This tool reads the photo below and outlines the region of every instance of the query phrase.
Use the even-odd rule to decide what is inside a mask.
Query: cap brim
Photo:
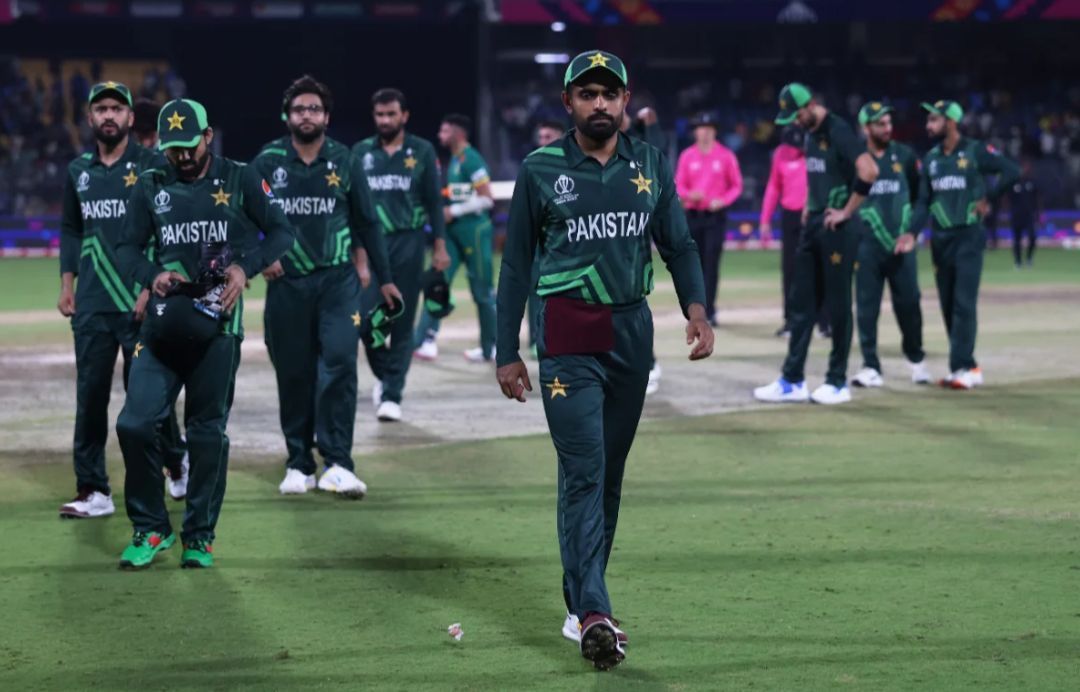
[[[774,120],[774,123],[780,125],[788,125],[795,121],[797,114],[797,110],[793,110],[791,111],[781,111]]]
[[[588,76],[596,73],[612,77],[620,85],[625,88],[627,86],[626,82],[618,72],[610,67],[602,66],[598,66],[587,69],[568,81],[564,86],[569,86],[580,82]]]
[[[923,109],[931,113],[944,116],[943,112],[932,104],[923,102],[921,106]]]
[[[158,148],[162,150],[179,147],[189,148],[197,145],[202,137],[202,133],[200,133],[188,140],[172,140],[166,141],[163,139],[159,140]]]
[[[92,104],[104,97],[112,97],[126,104],[130,107],[132,106],[132,101],[130,96],[119,90],[110,88],[102,90],[88,99],[88,103]]]

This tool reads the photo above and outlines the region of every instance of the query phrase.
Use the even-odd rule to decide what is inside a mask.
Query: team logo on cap
[[[78,176],[77,187],[77,191],[83,192],[87,190],[89,186],[89,182],[90,178],[89,174],[85,170]]]
[[[155,213],[160,214],[164,214],[171,210],[170,201],[171,201],[171,197],[167,191],[162,190],[154,197]]]
[[[273,183],[272,187],[275,189],[283,188],[288,185],[287,177],[288,177],[287,171],[282,167],[278,166],[272,173]]]
[[[605,56],[602,53],[598,52],[588,58],[590,59],[590,68],[599,67],[608,67],[609,58]]]

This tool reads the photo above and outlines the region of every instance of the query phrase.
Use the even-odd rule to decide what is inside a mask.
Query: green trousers
[[[613,318],[616,339],[613,351],[598,355],[548,355],[545,350],[543,306],[538,319],[538,352],[540,360],[540,393],[558,460],[557,528],[563,571],[564,596],[568,610],[582,618],[588,612],[613,613],[604,577],[614,539],[619,512],[624,469],[642,411],[652,357],[653,335],[652,315],[645,300],[636,304],[616,309]]]
[[[327,466],[336,464],[350,470],[354,468],[351,454],[356,413],[358,336],[361,315],[359,281],[353,264],[348,263],[300,277],[283,276],[268,283],[264,320],[264,337],[277,379],[280,422],[288,454],[286,465],[309,475],[315,473],[317,467],[312,450],[316,445]]]
[[[202,347],[173,354],[155,353],[140,343],[132,364],[127,398],[116,425],[126,470],[125,495],[127,513],[136,531],[172,533],[164,498],[161,452],[157,429],[170,413],[181,388],[185,388],[185,423],[190,464],[190,474],[181,537],[184,543],[198,539],[212,541],[225,493],[229,446],[226,429],[240,357],[240,338],[219,335]]]
[[[403,230],[386,235],[386,242],[393,278],[404,299],[404,314],[392,324],[389,345],[384,348],[371,348],[365,344],[366,355],[373,374],[383,385],[382,400],[400,403],[412,358],[413,344],[413,328],[416,317],[417,305],[421,290],[421,276],[423,272],[426,248],[425,233],[420,230]],[[362,294],[362,309],[364,316],[383,300],[377,280],[373,280],[370,285]]]
[[[941,309],[950,344],[949,365],[951,372],[978,367],[974,355],[977,330],[977,305],[985,245],[985,232],[980,224],[945,230],[934,230],[931,239],[931,249],[935,272],[935,277]]]
[[[893,310],[902,335],[902,352],[911,363],[919,363],[925,358],[922,342],[922,319],[918,281],[916,251],[897,255],[887,249],[872,234],[864,232],[860,241],[857,264],[855,269],[857,326],[864,366],[882,372],[877,350],[877,329],[884,286],[888,282]]]
[[[108,434],[108,407],[111,395],[113,374],[118,348],[123,355],[123,380],[127,390],[132,354],[140,325],[130,313],[77,313],[71,319],[76,357],[76,409],[73,445],[73,458],[77,491],[98,491],[111,495],[106,466],[105,448]],[[174,413],[171,409],[160,430],[164,466],[178,476],[186,449]]]
[[[448,282],[452,285],[458,269],[465,264],[471,295],[477,309],[480,331],[479,345],[485,357],[490,358],[494,351],[496,318],[495,305],[494,274],[492,256],[492,245],[493,227],[490,221],[486,220],[479,224],[471,222],[454,222],[447,227],[446,245],[451,262],[446,272]],[[414,341],[414,347],[418,347],[425,339],[437,335],[440,328],[439,320],[431,317],[426,310],[422,310]]]
[[[839,387],[844,386],[847,380],[847,368],[853,332],[852,303],[852,280],[853,268],[858,249],[861,227],[857,220],[850,220],[834,230],[827,230],[823,224],[823,213],[815,212],[810,215],[800,237],[795,259],[795,274],[788,299],[791,311],[788,354],[783,365],[782,375],[788,382],[797,383],[805,381],[805,364],[813,330],[818,317],[819,292],[823,292],[824,304],[830,320],[832,339],[826,383]]]

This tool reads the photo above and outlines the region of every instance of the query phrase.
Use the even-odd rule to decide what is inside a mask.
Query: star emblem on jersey
[[[169,131],[176,130],[182,130],[183,126],[183,122],[186,118],[186,116],[182,116],[175,110],[174,113],[166,120],[169,124]]]
[[[335,171],[331,171],[329,175],[324,176],[326,179],[328,187],[340,187],[340,183],[341,179]]]
[[[417,159],[410,155],[404,161],[405,168],[411,170],[415,168],[417,164]]]
[[[894,162],[892,165],[892,170],[897,173],[901,173],[902,171],[902,165],[898,162]]]
[[[126,187],[134,186],[136,182],[138,177],[132,168],[123,178]]]
[[[968,165],[968,163],[967,159],[961,158],[960,158],[957,163],[958,168],[962,170],[966,169]]]
[[[138,358],[142,349],[144,348],[143,344],[140,341],[135,344],[133,355],[136,358]]]
[[[218,192],[210,194],[215,202],[215,207],[219,205],[228,205],[232,193],[224,193],[223,187],[219,186]]]
[[[565,398],[567,395],[566,391],[569,385],[562,384],[557,376],[552,383],[547,385],[551,393],[551,399],[553,399],[557,396],[562,396]]]
[[[351,318],[354,326],[358,328],[361,324],[361,316],[359,311],[352,313]]]
[[[637,178],[631,178],[630,182],[636,186],[636,193],[639,194],[643,192],[651,193],[651,189],[652,179],[646,179],[641,171],[639,170]]]
[[[833,265],[837,265],[841,264],[842,260],[842,256],[839,252],[835,252],[830,256],[830,260]]]
[[[608,67],[608,63],[609,59],[601,53],[599,52],[589,57],[590,63],[589,68],[602,67]]]

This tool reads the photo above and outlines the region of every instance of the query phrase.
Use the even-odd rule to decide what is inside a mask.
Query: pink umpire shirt
[[[711,200],[719,200],[725,208],[731,205],[742,193],[743,183],[738,161],[732,151],[717,141],[708,153],[703,153],[695,143],[680,153],[675,176],[676,189],[685,209],[708,211]],[[700,200],[690,200],[689,193],[699,190],[705,196]]]
[[[765,223],[771,219],[778,201],[783,208],[790,211],[800,211],[805,207],[807,196],[807,177],[805,156],[799,148],[786,144],[780,144],[773,153],[770,175],[764,193],[760,222]]]

